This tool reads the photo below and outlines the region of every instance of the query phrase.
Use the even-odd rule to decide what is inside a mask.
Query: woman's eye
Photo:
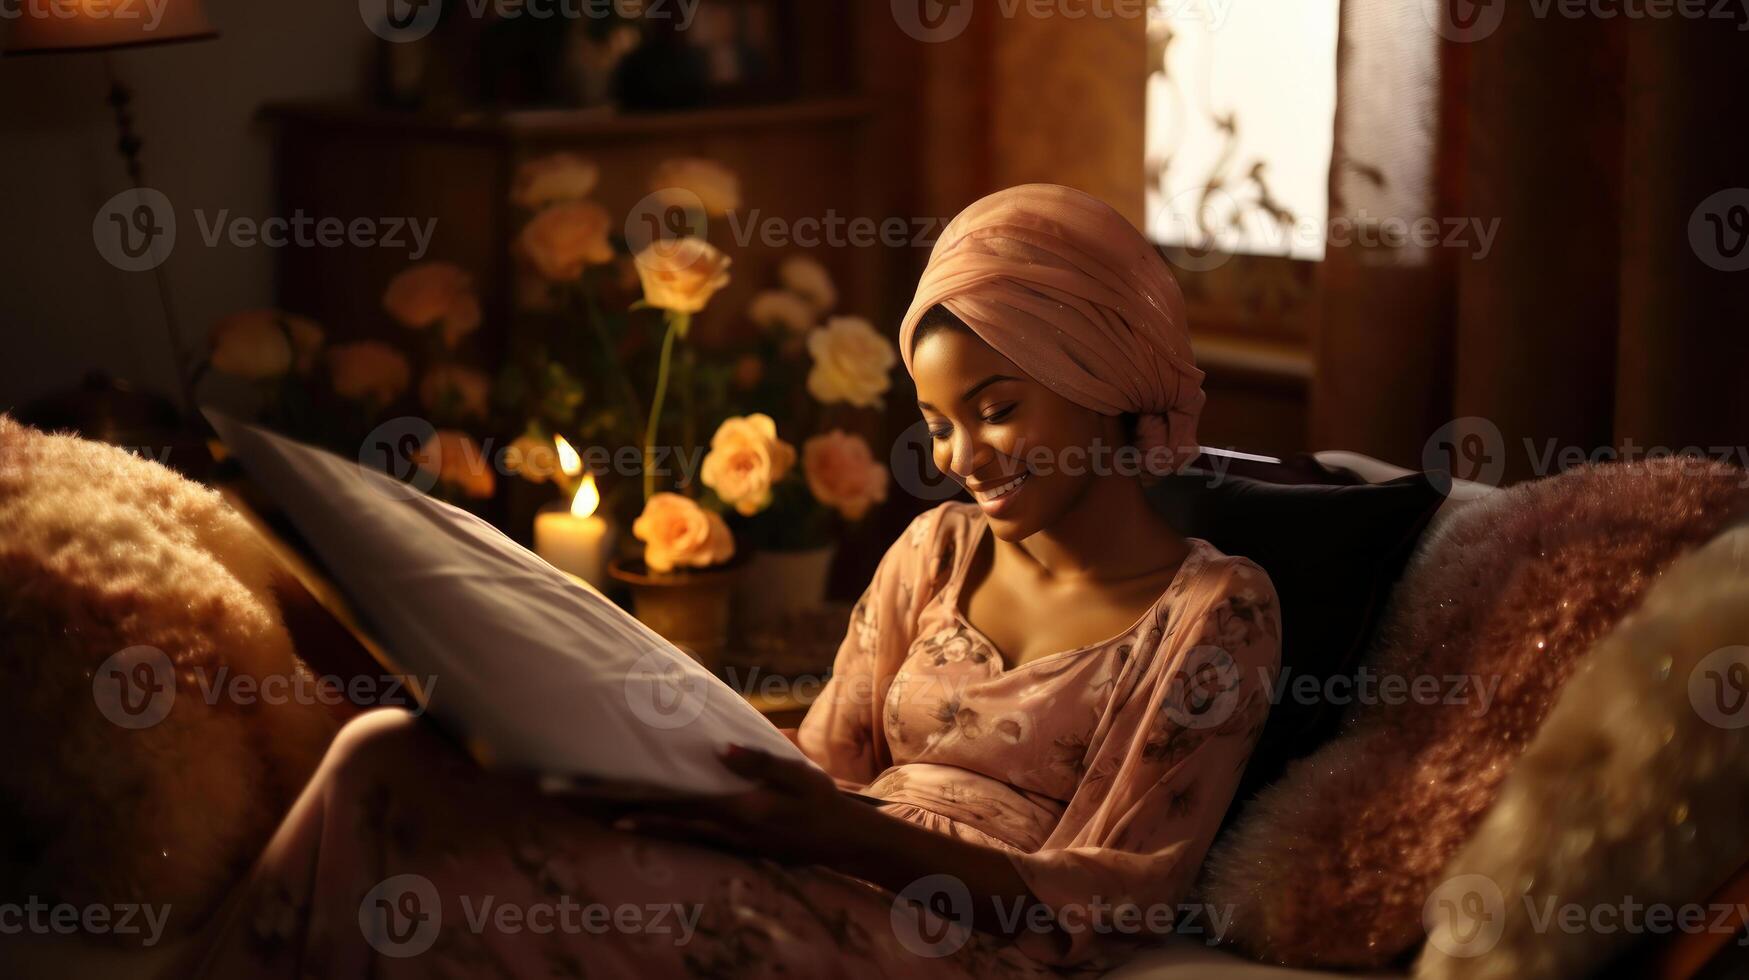
[[[947,427],[931,427],[928,431],[932,440],[938,441],[947,438],[951,433],[951,428]]]
[[[984,415],[983,420],[987,423],[997,423],[1008,417],[1014,409],[1016,405],[1010,404],[994,410]]]

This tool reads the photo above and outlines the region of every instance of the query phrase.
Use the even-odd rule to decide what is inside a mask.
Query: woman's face
[[[995,534],[1005,540],[1019,541],[1052,526],[1080,500],[1103,469],[1095,464],[1101,451],[1108,465],[1122,437],[1122,420],[1095,412],[1053,393],[966,329],[936,329],[926,334],[913,350],[912,365],[919,409],[929,429],[935,466],[965,486],[988,517]]]

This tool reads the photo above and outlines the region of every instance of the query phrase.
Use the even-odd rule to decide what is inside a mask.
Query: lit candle
[[[537,514],[535,525],[535,552],[555,567],[579,577],[598,589],[605,586],[608,551],[611,541],[607,522],[595,513],[599,505],[600,497],[592,474],[585,473],[568,511],[548,511]],[[561,437],[556,439],[559,449],[561,466],[570,476],[581,470],[581,459]]]

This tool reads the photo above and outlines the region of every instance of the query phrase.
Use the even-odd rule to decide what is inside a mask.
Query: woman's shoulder
[[[1265,570],[1251,559],[1223,553],[1206,541],[1193,539],[1202,566],[1190,580],[1186,589],[1197,594],[1188,597],[1187,611],[1208,622],[1221,639],[1223,645],[1232,645],[1242,637],[1248,647],[1269,660],[1279,659],[1281,635],[1279,600],[1273,584]]]
[[[956,547],[966,541],[982,515],[976,504],[957,500],[948,500],[919,514],[912,520],[903,537],[913,546],[930,553]]]
[[[1257,599],[1266,598],[1273,602],[1276,598],[1273,582],[1263,568],[1251,559],[1223,552],[1210,542],[1199,538],[1192,538],[1195,559],[1202,563],[1195,578],[1220,596],[1244,591]]]

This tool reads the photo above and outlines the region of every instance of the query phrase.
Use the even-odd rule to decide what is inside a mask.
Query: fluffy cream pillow
[[[1749,666],[1749,526],[1739,525],[1667,569],[1638,610],[1600,642],[1571,681],[1514,769],[1478,832],[1449,864],[1425,912],[1430,938],[1416,965],[1415,976],[1435,980],[1528,980],[1591,975],[1645,934],[1616,926],[1648,921],[1644,906],[1669,906],[1673,918],[1684,905],[1698,906],[1749,857],[1749,710],[1741,677]],[[1611,928],[1570,930],[1559,925],[1569,907]],[[1713,928],[1716,912],[1704,909],[1696,928]]]

